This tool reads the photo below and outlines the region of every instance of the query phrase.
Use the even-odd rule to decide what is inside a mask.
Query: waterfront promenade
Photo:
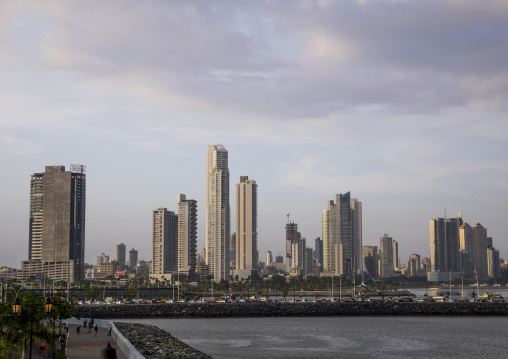
[[[80,359],[99,358],[102,349],[106,348],[108,341],[112,347],[116,349],[117,359],[128,359],[119,348],[112,336],[107,336],[109,329],[105,328],[98,328],[98,333],[96,338],[95,336],[95,332],[87,333],[88,332],[81,327],[81,334],[77,335],[76,332],[78,325],[70,324],[69,327],[69,337],[66,354],[69,359]]]

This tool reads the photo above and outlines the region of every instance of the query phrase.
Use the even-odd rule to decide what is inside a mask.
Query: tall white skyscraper
[[[177,262],[178,254],[178,239],[177,235],[178,231],[178,217],[175,213],[164,208],[159,208],[153,211],[153,274],[162,274],[176,272],[178,268]],[[132,263],[129,264],[133,267]]]
[[[258,256],[257,245],[257,186],[256,181],[249,180],[247,176],[240,176],[240,182],[236,186],[236,269],[235,274],[242,278],[247,278],[252,275],[252,271],[257,269]]]
[[[178,214],[178,272],[194,273],[196,264],[197,236],[197,200],[187,199],[185,194],[178,194],[177,198]]]
[[[228,152],[225,147],[220,145],[207,145],[206,162],[206,262],[214,281],[229,280],[230,265],[229,256],[230,224],[229,185]]]

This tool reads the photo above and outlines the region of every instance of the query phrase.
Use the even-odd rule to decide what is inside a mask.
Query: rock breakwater
[[[508,303],[432,303],[354,302],[352,303],[244,303],[186,304],[133,304],[111,305],[94,305],[74,306],[72,310],[74,316],[91,317],[98,319],[162,318],[204,318],[247,317],[305,316],[390,316],[394,315],[411,316],[451,316],[455,315],[466,316],[484,316],[488,315],[495,316],[508,316]]]
[[[148,359],[171,359],[175,358],[188,359],[211,359],[211,357],[193,348],[173,337],[168,333],[152,325],[124,323],[115,321],[115,325],[125,338],[142,354]]]

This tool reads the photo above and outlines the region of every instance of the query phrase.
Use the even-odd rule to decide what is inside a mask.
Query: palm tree
[[[382,300],[384,301],[386,286],[387,285],[383,284],[379,286],[379,287],[381,291],[380,292],[381,297],[382,295]]]

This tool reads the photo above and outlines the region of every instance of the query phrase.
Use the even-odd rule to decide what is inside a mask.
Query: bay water
[[[123,321],[156,325],[187,344],[217,359],[224,358],[400,358],[475,358],[508,357],[508,318],[501,317],[394,317],[278,317],[256,318],[166,319],[131,319]]]

